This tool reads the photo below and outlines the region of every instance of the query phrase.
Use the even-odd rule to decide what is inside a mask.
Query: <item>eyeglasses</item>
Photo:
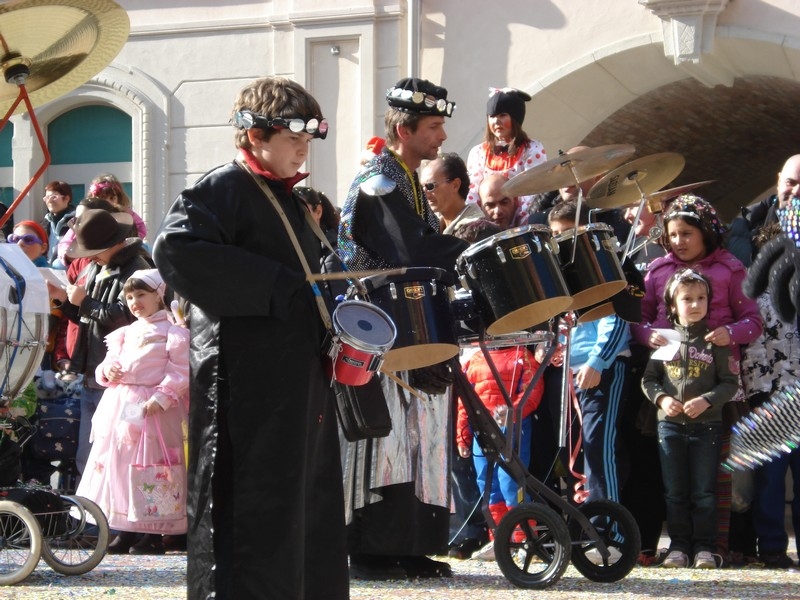
[[[443,184],[444,183],[448,183],[452,181],[452,179],[447,179],[443,182],[430,182],[423,184],[423,188],[427,191],[432,191],[438,186]]]
[[[16,235],[18,234],[10,234],[7,238],[7,243],[17,243],[21,241],[24,245],[43,244],[43,241],[39,239],[36,235],[32,234]]]
[[[63,197],[63,195],[58,193],[52,193],[48,194],[45,194],[43,197],[44,201],[52,198],[59,198]]]
[[[278,117],[268,118],[250,111],[246,110],[236,112],[233,117],[234,126],[240,129],[248,130],[255,127],[261,129],[279,128],[288,129],[294,133],[300,133],[305,132],[312,135],[316,138],[325,139],[328,131],[329,125],[327,120],[323,118],[313,118],[306,120],[299,118],[288,118]]]

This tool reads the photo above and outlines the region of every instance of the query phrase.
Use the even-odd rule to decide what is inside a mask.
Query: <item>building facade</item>
[[[341,204],[355,173],[364,144],[372,135],[382,135],[385,91],[401,78],[413,74],[444,86],[457,105],[443,150],[465,155],[483,136],[488,88],[514,86],[532,94],[524,126],[529,135],[543,142],[550,157],[577,144],[635,143],[638,156],[667,151],[682,152],[688,165],[674,184],[714,179],[706,195],[726,215],[768,192],[785,157],[800,152],[800,134],[791,130],[800,114],[800,6],[796,0],[510,0],[488,3],[472,0],[199,0],[118,0],[131,19],[129,41],[106,68],[77,89],[35,109],[55,160],[14,214],[16,219],[41,217],[43,185],[54,178],[69,181],[81,196],[94,175],[110,171],[126,182],[136,209],[154,233],[174,197],[201,174],[234,156],[230,111],[235,93],[251,79],[268,74],[286,75],[305,85],[319,101],[332,129],[325,141],[314,141],[307,165],[312,174],[307,182]],[[0,188],[8,195],[23,189],[41,161],[29,115],[18,115],[0,137]]]

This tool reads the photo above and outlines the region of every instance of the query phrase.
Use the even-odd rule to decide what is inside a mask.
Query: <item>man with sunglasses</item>
[[[446,394],[421,392],[410,394],[381,373],[382,388],[392,415],[393,431],[386,437],[347,444],[347,456],[372,456],[372,468],[367,473],[346,458],[345,488],[350,489],[356,480],[373,492],[362,502],[356,497],[348,537],[351,576],[366,579],[385,579],[451,576],[449,565],[426,558],[447,549],[449,522],[449,437],[447,431],[449,408]],[[439,233],[439,221],[429,204],[416,172],[423,160],[434,160],[447,137],[444,129],[445,117],[451,116],[455,104],[447,99],[447,90],[423,79],[405,78],[388,91],[385,124],[386,147],[364,165],[354,181],[343,206],[338,248],[349,270],[388,269],[398,267],[439,267],[453,274],[457,257],[469,246],[466,241]]]
[[[232,115],[238,159],[210,171],[177,197],[154,244],[154,260],[164,280],[191,305],[187,320],[191,330],[190,365],[191,369],[188,482],[188,598],[277,598],[289,600],[346,600],[349,594],[340,452],[332,391],[322,363],[323,323],[299,256],[267,189],[288,221],[308,265],[318,273],[321,245],[305,219],[308,209],[292,188],[309,174],[299,171],[307,157],[311,140],[326,138],[327,123],[316,100],[297,83],[282,77],[266,77],[249,83],[236,97]]]

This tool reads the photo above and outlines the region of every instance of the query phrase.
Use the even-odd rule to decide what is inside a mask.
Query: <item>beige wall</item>
[[[458,105],[444,150],[465,154],[482,136],[488,86],[516,86],[533,94],[524,128],[543,142],[551,155],[578,142],[605,118],[648,91],[690,76],[708,85],[729,85],[736,76],[761,73],[798,80],[800,74],[800,5],[796,0],[734,0],[718,15],[684,19],[701,25],[688,31],[704,50],[698,61],[678,63],[664,52],[663,40],[681,30],[653,14],[654,0],[503,0],[491,3],[480,0],[295,0],[256,1],[120,0],[132,19],[130,40],[106,70],[78,90],[37,110],[45,122],[77,104],[100,99],[133,115],[134,126],[133,178],[139,192],[134,200],[154,232],[175,194],[205,171],[233,157],[232,130],[227,121],[236,90],[252,78],[271,73],[289,75],[304,84],[317,96],[334,128],[327,141],[314,142],[309,164],[313,174],[309,182],[341,203],[352,178],[365,140],[382,132],[385,89],[410,72],[444,85]],[[34,160],[15,163],[15,186],[20,190]],[[420,15],[409,27],[407,15]],[[25,131],[25,118],[14,120]],[[22,206],[21,215],[34,209]]]

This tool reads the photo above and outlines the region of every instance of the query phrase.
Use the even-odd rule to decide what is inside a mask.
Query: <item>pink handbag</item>
[[[187,483],[185,466],[176,460],[171,458],[162,436],[159,421],[155,419],[155,424],[162,458],[155,462],[145,450],[149,417],[145,417],[134,464],[129,466],[129,491],[128,520],[132,522],[154,522],[185,519],[186,515],[186,503]]]

